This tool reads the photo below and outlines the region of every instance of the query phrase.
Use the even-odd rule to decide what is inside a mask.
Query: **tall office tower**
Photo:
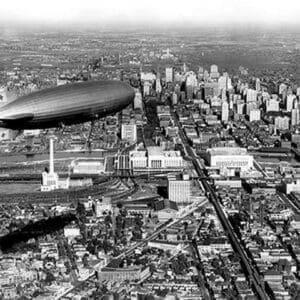
[[[143,87],[143,95],[146,96],[150,95],[150,90],[152,85],[149,81],[145,81]]]
[[[216,65],[211,65],[210,70],[210,77],[213,79],[218,79],[220,75],[218,71],[218,66]]]
[[[184,63],[182,68],[183,72],[183,73],[187,73],[188,72],[188,68],[186,64],[187,63]]]
[[[246,113],[249,117],[250,115],[250,111],[256,109],[257,109],[257,105],[256,102],[250,102],[246,104]]]
[[[191,200],[191,183],[189,179],[189,175],[185,174],[181,175],[183,176],[169,175],[168,178],[168,196],[169,200],[175,201],[177,203],[181,204],[185,203],[189,203]]]
[[[229,109],[232,110],[233,110],[234,104],[232,97],[229,101]]]
[[[249,118],[250,122],[255,121],[259,121],[261,118],[261,111],[258,109],[252,109],[250,112]]]
[[[162,91],[162,87],[161,83],[160,78],[157,78],[156,81],[156,86],[155,84],[156,89],[156,93],[160,94]]]
[[[178,95],[174,92],[172,95],[172,103],[173,105],[177,105],[178,101]]]
[[[166,81],[167,83],[172,82],[173,82],[173,68],[171,67],[167,67],[166,70]]]
[[[287,89],[287,96],[290,95],[294,94],[293,93],[293,90],[291,86],[290,85]]]
[[[257,100],[257,91],[252,89],[247,89],[246,96],[246,101],[249,102],[256,102]]]
[[[198,86],[198,82],[196,74],[192,71],[191,71],[187,73],[186,80],[186,86],[192,86],[193,88]]]
[[[236,87],[238,93],[242,93],[244,88],[244,84],[239,80],[238,81]]]
[[[218,73],[218,66],[216,65],[211,65],[210,69],[210,73]]]
[[[222,90],[223,90],[227,91],[232,88],[232,85],[231,80],[228,75],[227,73],[223,73],[223,74],[218,80],[218,86],[219,92],[220,94]]]
[[[245,104],[243,100],[238,100],[237,103],[237,112],[239,115],[243,115],[245,111]]]
[[[282,95],[286,90],[287,92],[287,85],[283,83],[282,82],[279,86],[279,94]]]
[[[276,99],[272,98],[266,101],[266,110],[267,112],[272,111],[279,111],[279,101]]]
[[[294,102],[296,98],[296,96],[294,95],[289,95],[287,96],[286,105],[286,109],[288,112],[292,112],[290,111],[292,110],[294,106]]]
[[[293,108],[291,112],[291,124],[292,126],[299,125],[300,121],[300,112],[299,108]]]
[[[130,142],[136,142],[137,138],[137,128],[136,124],[122,124],[121,131],[121,136],[122,140]]]
[[[256,78],[256,90],[258,93],[261,89],[261,86],[260,79],[258,78]]]
[[[228,123],[229,115],[229,105],[227,101],[223,101],[222,106],[221,116],[221,120],[226,123],[227,121]]]
[[[275,126],[277,129],[284,130],[288,130],[289,128],[290,118],[286,116],[285,117],[277,116],[275,119]]]
[[[142,95],[139,91],[135,93],[134,104],[134,109],[140,108],[138,109],[143,109]]]
[[[210,77],[209,73],[206,69],[203,74],[203,77],[204,81],[208,81]]]
[[[204,75],[204,68],[200,66],[198,70],[198,79],[201,80],[203,79]]]
[[[196,74],[192,71],[191,71],[187,73],[186,82],[186,93],[187,99],[193,99],[193,96],[194,90],[197,86],[198,88],[198,82]]]

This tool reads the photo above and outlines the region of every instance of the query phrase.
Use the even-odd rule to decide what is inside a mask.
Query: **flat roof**
[[[215,148],[211,148],[206,150],[212,155],[247,155],[248,153],[246,148],[234,147],[217,147]]]

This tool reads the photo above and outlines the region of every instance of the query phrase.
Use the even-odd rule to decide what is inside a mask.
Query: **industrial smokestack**
[[[54,152],[53,147],[53,138],[50,138],[50,142],[49,140],[50,144],[49,151],[50,155],[49,166],[49,173],[52,174],[54,173],[54,157],[53,150]]]

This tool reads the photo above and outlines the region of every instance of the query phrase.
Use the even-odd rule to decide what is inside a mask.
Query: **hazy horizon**
[[[300,3],[296,0],[287,0],[283,2],[278,0],[254,0],[250,1],[242,0],[218,0],[210,1],[188,0],[184,2],[177,0],[164,0],[160,1],[156,0],[149,1],[127,0],[129,1],[111,0],[106,2],[94,0],[78,1],[80,0],[66,0],[62,1],[56,0],[48,1],[26,0],[28,1],[16,0],[11,0],[1,4],[0,19],[0,24],[7,26],[23,26],[38,25],[44,27],[93,26],[106,27],[119,29],[126,30],[125,26],[132,28],[140,26],[150,28],[159,26],[166,27],[195,27],[232,26],[253,27],[257,26],[264,27],[296,27],[300,26],[300,21],[298,17],[300,14]]]

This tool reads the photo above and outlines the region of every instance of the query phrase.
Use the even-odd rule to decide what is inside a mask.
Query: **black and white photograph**
[[[0,300],[300,300],[300,0],[150,0],[2,0],[0,6]]]

